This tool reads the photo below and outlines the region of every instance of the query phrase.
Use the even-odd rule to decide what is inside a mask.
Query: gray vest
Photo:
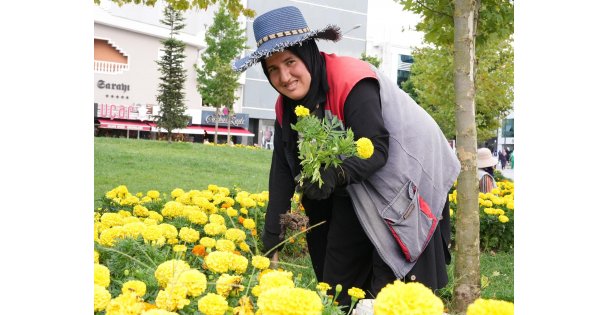
[[[460,163],[439,127],[430,115],[423,109],[406,93],[387,77],[372,66],[379,82],[382,111],[385,126],[390,135],[388,158],[386,164],[363,182],[346,186],[357,215],[366,233],[382,258],[393,271],[396,277],[403,278],[411,270],[419,256],[424,250],[437,226],[450,189],[460,172]],[[426,213],[420,199],[425,201],[432,214]],[[403,246],[407,247],[406,256]]]

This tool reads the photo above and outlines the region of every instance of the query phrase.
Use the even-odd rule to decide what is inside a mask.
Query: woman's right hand
[[[272,257],[271,259],[271,263],[270,267],[273,269],[277,269],[278,267],[278,261],[279,257],[278,255],[278,251],[276,251]]]

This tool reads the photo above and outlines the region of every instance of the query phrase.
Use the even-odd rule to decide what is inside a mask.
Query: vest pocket
[[[381,215],[406,258],[407,262],[413,262],[417,260],[424,250],[437,225],[437,219],[431,212],[429,207],[421,196],[413,183],[407,182],[391,203],[381,211]]]

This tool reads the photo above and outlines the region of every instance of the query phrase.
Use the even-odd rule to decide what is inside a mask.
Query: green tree
[[[175,129],[184,128],[188,125],[189,118],[185,113],[186,109],[183,89],[186,78],[186,70],[183,68],[185,43],[175,38],[179,30],[184,28],[182,12],[174,10],[170,5],[164,8],[164,18],[161,22],[169,27],[170,33],[170,37],[160,42],[164,45],[162,60],[157,61],[161,75],[157,99],[160,108],[159,115],[155,116],[155,121],[158,127],[166,129],[169,144],[172,139],[172,131]]]
[[[377,68],[379,67],[381,63],[381,59],[379,57],[375,56],[368,55],[364,52],[363,54],[362,52],[360,59],[369,63],[373,65]]]
[[[453,97],[443,94],[455,109],[456,141],[456,151],[462,167],[458,180],[458,208],[456,222],[456,235],[454,279],[454,311],[460,314],[465,312],[468,305],[480,296],[481,283],[479,259],[480,255],[479,242],[479,222],[477,166],[477,130],[476,117],[477,83],[478,55],[496,43],[496,48],[504,46],[497,44],[509,39],[513,32],[513,2],[509,0],[487,0],[482,3],[478,0],[399,0],[405,9],[421,15],[423,20],[415,28],[424,33],[425,41],[438,49],[432,54],[443,55],[444,70],[443,75],[449,77],[453,73],[453,84],[439,87],[445,90],[454,89]],[[422,92],[424,84],[432,85],[438,83],[413,83],[418,92]],[[435,103],[437,111],[447,110]],[[417,62],[421,62],[421,56],[416,56]],[[448,66],[451,59],[453,66]]]
[[[513,100],[513,51],[510,39],[499,41],[487,42],[485,46],[476,50],[477,56],[477,74],[475,79],[476,91],[475,99],[476,109],[475,114],[478,140],[482,142],[496,136],[496,130],[500,127],[500,123],[512,108]],[[415,49],[413,53],[417,61],[412,66],[412,75],[402,88],[407,92],[424,108],[433,116],[449,140],[456,138],[456,132],[455,117],[456,109],[454,105],[455,93],[453,86],[453,78],[450,74],[454,71],[453,62],[454,54],[452,50],[444,47],[426,47]]]
[[[217,143],[217,138],[218,120],[220,113],[220,108],[225,107],[228,109],[228,142],[230,139],[230,123],[233,110],[233,105],[236,100],[235,91],[239,87],[238,79],[240,74],[231,70],[231,63],[246,47],[245,29],[241,28],[237,18],[229,14],[226,1],[220,1],[220,5],[218,10],[214,17],[213,23],[208,29],[205,36],[205,40],[207,47],[201,57],[203,65],[197,70],[198,74],[197,79],[197,89],[202,97],[204,105],[216,107],[216,118],[214,143]]]
[[[220,0],[165,0],[163,1],[176,10],[183,11],[190,9],[197,9],[207,10],[208,6],[215,4]],[[252,19],[256,13],[253,10],[244,8],[240,0],[226,0],[228,9],[232,15],[236,17],[241,14]],[[110,0],[120,6],[127,4],[135,4],[139,5],[141,4],[154,7],[158,0]],[[101,0],[93,0],[95,4],[99,5]]]

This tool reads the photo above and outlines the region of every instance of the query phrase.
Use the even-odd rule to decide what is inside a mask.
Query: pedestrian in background
[[[504,170],[507,163],[507,158],[505,149],[504,148],[500,151],[499,156],[499,158],[501,166],[501,170],[502,169]]]
[[[271,251],[268,255],[278,260],[274,249],[283,241],[280,237],[280,216],[290,208],[290,200],[296,188],[295,178],[301,171],[298,148],[298,133],[290,127],[298,121],[293,109],[300,104],[308,109],[311,115],[321,119],[338,118],[342,129],[351,128],[355,140],[364,137],[370,139],[375,149],[370,159],[348,158],[338,167],[331,166],[321,170],[322,186],[304,182],[302,202],[311,225],[326,222],[306,233],[306,237],[313,268],[318,281],[326,282],[334,288],[338,283],[345,288],[357,287],[375,296],[383,287],[397,279],[419,282],[434,290],[444,287],[448,281],[446,265],[451,258],[448,248],[450,232],[448,193],[460,171],[460,163],[435,121],[390,79],[369,64],[356,58],[319,52],[315,39],[339,41],[342,36],[338,27],[330,25],[320,30],[310,30],[300,11],[296,7],[288,6],[266,12],[252,21],[257,51],[233,63],[233,70],[243,71],[259,61],[271,86],[280,94],[275,105],[274,146],[269,181],[269,199],[262,238],[265,251]],[[350,297],[343,293],[336,300],[342,305],[350,305]],[[391,205],[382,204],[389,199]]]
[[[498,162],[497,158],[493,156],[488,148],[479,148],[477,155],[477,161],[478,167],[477,174],[479,182],[479,191],[483,193],[491,192],[491,190],[497,187],[494,177],[494,169]]]

